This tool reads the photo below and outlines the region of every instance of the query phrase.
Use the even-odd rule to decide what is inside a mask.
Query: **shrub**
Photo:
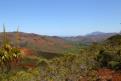
[[[112,58],[111,54],[102,50],[101,50],[97,56],[97,58],[96,59],[100,66],[101,67],[108,67],[108,63],[112,60]]]

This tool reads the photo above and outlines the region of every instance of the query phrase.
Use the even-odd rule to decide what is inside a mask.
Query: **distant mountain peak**
[[[97,32],[93,32],[86,35],[99,35],[106,34],[104,32],[96,31]]]

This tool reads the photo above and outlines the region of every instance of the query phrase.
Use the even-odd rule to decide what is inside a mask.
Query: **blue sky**
[[[96,31],[109,32],[119,32],[121,29],[121,0],[0,0],[0,31],[2,31],[2,24],[5,24],[6,26],[7,31],[15,31],[18,25],[20,26],[20,31],[27,32],[35,33],[45,35],[53,35],[66,36],[79,35],[83,35],[92,32]]]

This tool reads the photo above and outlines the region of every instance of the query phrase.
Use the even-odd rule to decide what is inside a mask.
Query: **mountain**
[[[19,41],[19,45],[22,49],[23,46],[23,48],[27,48],[35,50],[39,50],[39,52],[44,53],[63,53],[64,51],[65,50],[72,47],[72,44],[61,38],[56,36],[48,36],[38,35],[33,33],[29,33],[19,32],[18,35],[19,36],[18,39],[19,37],[18,43]],[[9,39],[11,43],[15,45],[16,43],[16,32],[9,32],[5,33],[7,34],[7,39]],[[3,37],[3,33],[1,31],[0,36],[0,44],[2,44]]]
[[[94,32],[90,34],[83,36],[67,37],[50,36],[38,35],[39,34],[29,33],[19,32],[18,34],[19,38],[18,43],[19,41],[19,46],[22,48],[28,48],[35,51],[35,52],[46,55],[46,54],[48,55],[53,53],[54,55],[57,54],[64,53],[65,51],[66,50],[74,47],[74,43],[78,43],[89,44],[93,42],[99,42],[103,41],[108,38],[118,33],[108,33],[98,32]],[[16,45],[16,32],[7,32],[7,39],[9,39],[13,45]],[[3,38],[3,34],[1,31],[0,36],[0,46],[2,43]]]
[[[88,34],[86,34],[90,36],[99,35],[106,34],[103,32],[95,31],[97,32],[93,32]]]
[[[77,36],[73,37],[75,36],[71,37],[64,37],[65,40],[74,41],[74,42],[78,42],[86,44],[89,44],[93,42],[99,42],[103,41],[112,36],[118,33],[108,33],[98,32],[94,32],[89,34],[88,34],[84,36]]]

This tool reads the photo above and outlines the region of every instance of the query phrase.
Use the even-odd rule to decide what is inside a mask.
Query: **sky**
[[[59,36],[69,36],[84,35],[93,32],[97,31],[104,32],[119,32],[121,29],[121,0],[0,0],[0,31],[4,30],[3,29],[3,24],[5,24],[7,32],[8,31],[16,31],[16,30],[19,25],[19,30],[22,32],[34,33],[42,35]]]

